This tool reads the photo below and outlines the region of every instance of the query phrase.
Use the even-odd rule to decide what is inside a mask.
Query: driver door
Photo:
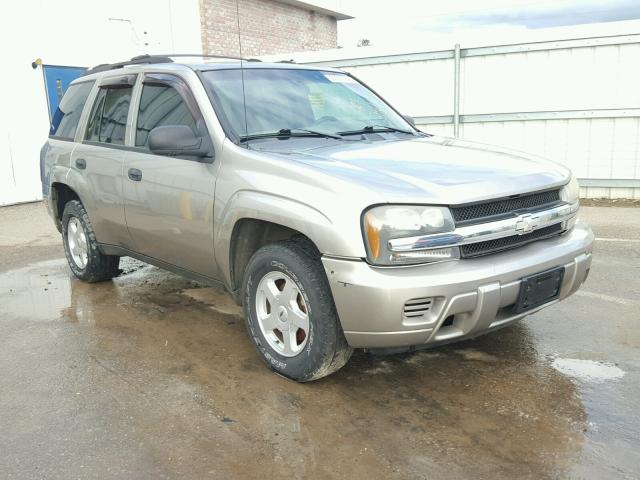
[[[181,125],[187,126],[211,145],[211,141],[199,108],[186,82],[180,76],[167,74],[146,74],[138,84],[130,143],[135,147],[125,153],[123,194],[126,223],[133,241],[133,250],[151,258],[203,275],[215,276],[213,241],[213,208],[217,165],[213,161],[213,147],[209,157],[170,156],[154,153],[149,148],[149,134],[155,127]]]

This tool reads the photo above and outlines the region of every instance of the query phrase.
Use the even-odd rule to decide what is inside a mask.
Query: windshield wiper
[[[240,142],[245,142],[249,140],[268,138],[279,138],[284,139],[294,137],[309,137],[330,138],[340,140],[344,139],[340,136],[323,132],[298,128],[283,128],[276,132],[272,132],[255,134],[245,135],[240,137]]]
[[[361,129],[357,130],[338,132],[337,131],[338,135],[346,136],[347,135],[354,135],[372,133],[395,132],[407,134],[414,135],[415,133],[411,131],[388,126],[380,125],[369,125],[371,126],[366,126]]]

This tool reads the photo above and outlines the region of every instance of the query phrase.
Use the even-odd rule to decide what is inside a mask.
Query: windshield
[[[365,86],[346,74],[311,70],[277,69],[250,69],[244,69],[244,87],[246,99],[246,124],[243,97],[242,74],[241,69],[212,70],[203,73],[218,106],[223,120],[238,138],[244,138],[277,133],[283,130],[299,131],[303,130],[334,135],[342,133],[350,134],[368,128],[364,133],[387,129],[411,130],[406,121]]]

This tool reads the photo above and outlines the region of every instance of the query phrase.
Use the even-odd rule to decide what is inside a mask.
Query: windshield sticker
[[[352,84],[357,83],[353,78],[347,75],[343,74],[339,74],[325,73],[324,75],[326,79],[334,83],[345,83]]]
[[[324,106],[325,102],[325,98],[322,92],[309,92],[308,94],[308,98],[310,103],[312,107],[320,107]]]

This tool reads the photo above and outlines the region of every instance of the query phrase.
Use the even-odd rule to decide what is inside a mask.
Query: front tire
[[[245,318],[248,331],[262,358],[269,368],[282,375],[300,382],[316,380],[335,372],[347,363],[353,351],[344,337],[330,289],[318,252],[307,240],[293,239],[270,244],[259,249],[250,260],[245,272],[243,284]]]
[[[65,206],[62,218],[62,232],[65,254],[70,268],[76,277],[88,283],[94,283],[109,280],[116,276],[120,273],[119,266],[120,257],[101,254],[98,246],[94,232],[85,209],[81,202],[72,199]]]

